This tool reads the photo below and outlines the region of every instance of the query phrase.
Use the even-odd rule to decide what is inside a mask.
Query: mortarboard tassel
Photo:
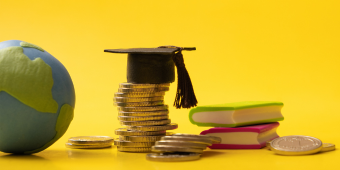
[[[190,108],[196,106],[198,102],[197,101],[192,84],[190,77],[184,63],[184,59],[182,53],[183,48],[182,47],[170,46],[161,46],[157,48],[177,48],[178,50],[172,57],[173,60],[177,68],[178,81],[177,88],[176,99],[175,97],[174,105],[177,109],[182,108]]]

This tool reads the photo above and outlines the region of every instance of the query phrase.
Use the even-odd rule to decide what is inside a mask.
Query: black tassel
[[[197,101],[192,84],[190,77],[184,63],[184,59],[182,53],[182,49],[184,48],[173,46],[162,46],[158,48],[177,48],[178,50],[172,57],[175,64],[177,68],[178,81],[176,97],[174,102],[174,106],[178,109],[183,108],[189,108],[197,106]]]

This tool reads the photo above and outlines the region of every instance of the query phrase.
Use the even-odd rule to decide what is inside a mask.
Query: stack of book
[[[199,106],[191,110],[189,114],[189,118],[192,124],[199,126],[215,127],[201,132],[201,135],[206,135],[220,137],[222,140],[220,144],[214,144],[209,148],[214,149],[259,149],[266,146],[266,142],[274,139],[278,137],[276,130],[279,125],[278,121],[282,121],[284,118],[281,113],[281,109],[283,106],[283,102],[273,102],[253,101],[248,102],[242,102],[203,106]]]

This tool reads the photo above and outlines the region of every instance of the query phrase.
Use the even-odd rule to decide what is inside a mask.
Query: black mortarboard
[[[174,82],[175,78],[175,64],[177,68],[178,78],[178,85],[175,103],[173,104],[178,108],[189,108],[197,105],[197,102],[189,75],[185,67],[182,53],[182,50],[196,50],[196,47],[184,47],[166,46],[162,46],[157,48],[142,48],[120,49],[105,49],[104,52],[119,53],[128,53],[127,72],[127,83],[146,84],[152,84],[169,83]]]

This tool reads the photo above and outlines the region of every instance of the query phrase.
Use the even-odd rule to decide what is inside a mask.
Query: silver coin
[[[211,140],[213,144],[217,144],[221,143],[222,139],[220,137],[205,135],[188,134],[182,133],[175,133],[172,135],[177,136],[181,136],[196,137],[206,139],[207,139]]]
[[[139,107],[117,107],[118,111],[129,112],[140,112],[155,111],[167,111],[168,109],[168,105],[162,105],[160,106],[155,106]]]
[[[159,116],[118,116],[118,120],[123,121],[143,121],[158,120],[164,120],[169,118],[169,116],[167,115],[163,115]]]
[[[130,93],[128,92],[140,92],[147,93],[154,92],[169,91],[169,87],[158,87],[156,88],[120,88],[119,87],[118,92]]]
[[[169,119],[165,119],[167,120],[162,120],[146,121],[120,121],[120,124],[123,126],[148,126],[159,125],[163,125],[170,124],[171,122],[171,120]]]
[[[168,140],[183,141],[195,143],[206,144],[204,145],[210,146],[212,145],[212,141],[211,140],[197,137],[189,136],[191,137],[187,136],[165,136],[160,140],[166,140],[166,141]]]
[[[125,103],[121,102],[114,102],[115,107],[116,106],[125,107],[138,107],[153,106],[157,106],[164,105],[164,101],[148,101],[146,102],[129,102]]]
[[[159,145],[154,145],[156,146],[152,146],[151,148],[153,152],[182,152],[199,153],[203,153],[203,149],[196,148],[184,147],[173,146]]]
[[[319,152],[322,148],[322,144],[321,140],[318,139],[313,137],[307,136],[295,135],[291,135],[293,136],[286,136],[278,138],[275,139],[270,142],[270,146],[271,150],[278,154],[285,155],[302,155],[311,154]]]
[[[107,144],[91,145],[76,145],[71,143],[67,143],[64,145],[68,148],[75,149],[96,149],[107,148],[112,146],[112,144]]]
[[[131,102],[142,102],[157,101],[162,101],[164,100],[164,96],[157,96],[155,97],[114,97],[114,102],[124,102],[122,103]]]
[[[190,161],[200,159],[200,154],[196,153],[151,153],[146,155],[146,159],[152,161],[170,162],[181,161]]]
[[[165,94],[165,92],[163,91],[159,92],[150,92],[146,93],[142,92],[125,93],[121,92],[117,92],[113,95],[116,97],[137,97],[135,98],[142,97],[151,97],[164,96]]]
[[[118,128],[120,129],[116,129],[115,132],[116,135],[127,136],[148,136],[161,135],[165,135],[166,133],[166,131],[134,131],[128,130],[125,128]]]
[[[79,136],[75,137],[72,137],[68,139],[68,143],[75,145],[105,145],[112,144],[113,142],[113,138],[108,136]]]
[[[169,113],[169,111],[167,110],[163,110],[165,111],[156,111],[140,112],[127,112],[119,111],[118,114],[120,116],[155,116],[168,115]]]
[[[207,145],[205,144],[189,142],[184,141],[168,140],[160,140],[162,141],[158,141],[157,140],[156,145],[171,146],[188,147],[193,148],[206,149]]]
[[[127,129],[137,131],[158,131],[173,130],[178,128],[178,124],[174,123],[170,123],[172,124],[163,125],[155,126],[126,126]]]
[[[152,88],[165,87],[169,87],[170,85],[170,83],[154,84],[143,84],[127,83],[120,83],[120,88]]]

